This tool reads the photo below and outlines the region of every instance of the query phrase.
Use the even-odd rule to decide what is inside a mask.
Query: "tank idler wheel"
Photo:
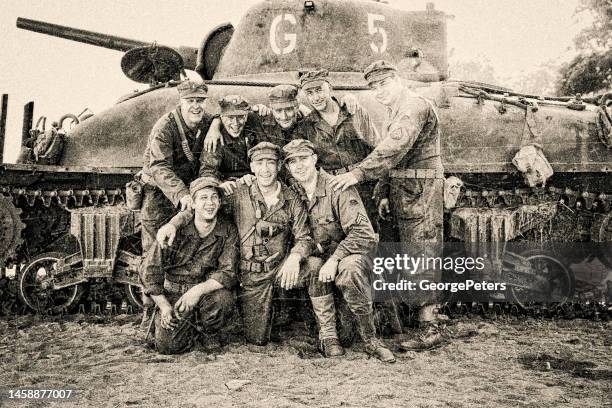
[[[575,290],[575,278],[573,272],[567,268],[566,264],[550,253],[538,250],[530,250],[521,254],[526,260],[530,268],[528,274],[523,273],[520,282],[512,281],[507,282],[510,293],[510,300],[524,309],[528,309],[530,305],[536,303],[553,304],[557,306],[561,306],[571,299]]]
[[[36,312],[41,313],[57,314],[69,311],[73,307],[77,305],[85,289],[84,284],[78,284],[57,290],[53,288],[54,280],[54,276],[57,272],[58,262],[68,256],[66,253],[58,252],[48,252],[40,254],[29,261],[22,270],[19,277],[19,295],[22,301],[31,309]]]

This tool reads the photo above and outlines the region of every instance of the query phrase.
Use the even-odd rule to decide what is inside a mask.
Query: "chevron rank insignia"
[[[361,213],[358,213],[355,223],[357,225],[365,224],[369,224],[370,222],[367,216]]]

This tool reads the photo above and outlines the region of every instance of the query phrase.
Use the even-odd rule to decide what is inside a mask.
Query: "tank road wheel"
[[[601,249],[599,252],[599,258],[607,267],[612,268],[612,212],[605,214],[598,214],[593,223],[591,231],[591,240],[600,243],[608,243],[606,244],[601,244]]]
[[[551,254],[537,250],[530,250],[520,255],[525,258],[525,262],[526,270],[519,272],[514,272],[509,275],[507,281],[512,301],[523,308],[527,308],[530,303],[553,303],[558,305],[562,305],[568,301],[573,295],[575,288],[575,278],[573,272],[568,269],[564,263]]]
[[[0,266],[4,265],[5,261],[15,255],[15,249],[22,243],[21,232],[25,227],[20,218],[21,210],[15,207],[11,198],[0,195]]]
[[[125,284],[125,291],[128,304],[132,306],[133,312],[137,313],[141,311],[144,307],[142,301],[142,287],[135,285]]]
[[[80,284],[56,290],[53,289],[54,275],[57,270],[57,266],[59,261],[68,255],[61,252],[47,252],[37,256],[28,262],[22,270],[19,279],[19,296],[26,305],[33,310],[40,313],[59,313],[66,310],[77,304],[85,289],[83,285]]]

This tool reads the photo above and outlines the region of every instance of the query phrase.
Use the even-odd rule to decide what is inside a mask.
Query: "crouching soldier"
[[[283,148],[286,165],[291,174],[303,188],[315,245],[315,255],[323,257],[327,259],[319,271],[318,278],[321,282],[328,283],[334,282],[341,292],[349,308],[355,316],[360,334],[365,344],[365,351],[384,362],[395,362],[394,355],[376,335],[372,304],[372,297],[369,274],[372,269],[372,260],[370,255],[376,248],[378,241],[358,191],[353,187],[343,191],[336,191],[329,185],[332,178],[324,169],[316,170],[317,157],[313,143],[303,139],[295,139]]]
[[[280,166],[280,147],[268,142],[262,142],[249,150],[250,167],[255,176],[255,182],[250,186],[240,183],[228,199],[240,235],[240,293],[239,298],[243,315],[245,335],[248,342],[257,345],[264,345],[269,341],[273,315],[272,310],[272,300],[278,287],[288,290],[303,287],[307,287],[319,328],[319,336],[321,349],[327,357],[342,355],[343,351],[338,339],[336,328],[335,306],[330,284],[318,280],[318,272],[324,262],[319,258],[311,257],[312,239],[303,202],[297,194],[277,179]],[[174,217],[169,224],[161,228],[158,234],[158,241],[172,238],[176,232],[190,217],[187,211]]]
[[[148,252],[142,266],[142,277],[146,294],[151,296],[158,308],[154,321],[155,329],[155,342],[158,351],[163,354],[174,354],[183,352],[191,348],[198,332],[215,332],[225,324],[231,316],[235,307],[235,297],[231,289],[236,283],[236,272],[238,257],[238,234],[236,226],[229,220],[217,217],[220,206],[220,192],[218,179],[210,177],[204,177],[194,180],[190,185],[190,193],[193,200],[194,216],[169,243],[169,248],[156,242]]]

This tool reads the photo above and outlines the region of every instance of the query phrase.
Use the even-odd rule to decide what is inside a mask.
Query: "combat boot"
[[[419,329],[420,333],[417,334],[415,338],[400,342],[400,348],[404,350],[421,351],[431,350],[440,347],[449,343],[449,336],[445,334],[443,329],[431,324],[426,324],[423,328]]]
[[[418,320],[421,323],[426,323],[440,321],[445,321],[450,320],[448,316],[439,313],[439,309],[440,305],[436,304],[428,304],[422,306],[419,311]]]
[[[391,351],[381,340],[376,337],[376,330],[372,313],[361,315],[356,315],[357,323],[359,332],[365,345],[365,349],[366,353],[386,363],[391,363],[395,362],[395,357]]]
[[[334,299],[332,294],[310,298],[317,321],[319,325],[319,348],[325,357],[336,357],[344,355],[344,350],[341,346],[338,337],[336,329],[336,317]]]

